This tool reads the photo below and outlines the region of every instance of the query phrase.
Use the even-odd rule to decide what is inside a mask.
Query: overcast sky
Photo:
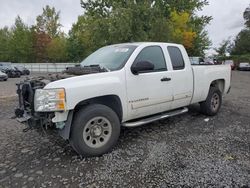
[[[0,28],[6,26],[11,26],[14,22],[16,16],[20,15],[24,22],[30,25],[35,24],[35,20],[36,16],[42,13],[42,8],[47,5],[54,6],[56,10],[60,10],[61,14],[61,22],[63,26],[63,30],[67,32],[71,27],[72,23],[76,22],[78,15],[82,14],[83,10],[80,5],[80,0],[0,0]],[[210,5],[205,7],[204,10],[198,13],[200,15],[209,15],[213,17],[211,24],[207,27],[208,33],[209,31],[209,36],[213,43],[213,47],[217,46],[225,39],[231,37],[235,37],[240,30],[244,27],[243,13],[246,8],[250,3],[250,0],[209,0]]]

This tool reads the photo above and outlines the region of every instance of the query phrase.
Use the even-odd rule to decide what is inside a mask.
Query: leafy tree
[[[183,43],[187,50],[192,48],[193,46],[194,40],[196,36],[196,32],[193,32],[192,28],[188,25],[190,17],[189,13],[186,12],[178,13],[175,11],[174,10],[171,14],[170,21],[172,37],[171,37],[174,42],[179,43]]]
[[[33,46],[33,37],[32,33],[27,26],[23,23],[22,19],[18,16],[15,21],[15,25],[11,28],[11,35],[9,43],[9,59],[13,62],[28,62],[33,61],[34,57]]]
[[[246,21],[245,26],[246,24],[246,28],[241,31],[240,32],[237,36],[234,42],[234,44],[231,50],[231,54],[234,55],[243,55],[250,54],[250,20],[250,7],[248,7],[244,12],[243,16]]]
[[[245,25],[250,28],[250,4],[248,8],[247,7],[243,14],[244,19],[246,20]]]
[[[58,38],[61,34],[60,29],[61,25],[59,21],[60,19],[60,12],[57,12],[54,7],[50,7],[48,4],[44,9],[43,7],[43,12],[42,14],[37,16],[36,20],[37,22],[35,26],[34,27],[35,35],[34,40],[35,38],[34,46],[36,57],[36,61],[39,62],[47,62],[54,58],[58,59],[58,55],[56,58],[53,53],[56,51],[60,51],[61,49],[61,47],[57,45],[58,42],[56,38]],[[49,50],[46,49],[48,48],[54,51],[49,54],[48,55]],[[52,49],[51,46],[53,46],[54,44],[54,47],[60,48],[60,49]],[[52,43],[50,47],[48,46],[53,39],[55,39]]]
[[[80,41],[84,41],[85,49],[86,54],[87,54],[100,47],[109,44],[125,42],[144,41],[176,42],[184,44],[188,49],[188,51],[192,54],[200,55],[207,48],[210,43],[206,32],[204,32],[204,27],[212,19],[209,17],[199,17],[195,15],[195,11],[200,9],[209,2],[205,0],[170,0],[166,1],[156,0],[140,0],[142,1],[126,0],[121,1],[115,0],[81,0],[81,4],[85,11],[84,15],[78,18],[78,20],[71,32],[78,33],[77,37]],[[75,27],[80,25],[82,27]]]
[[[63,62],[67,61],[67,43],[66,38],[62,35],[51,40],[49,44],[48,44],[46,49],[48,56],[49,61],[52,62]]]
[[[44,8],[43,7],[43,12],[42,14],[37,16],[36,21],[37,21],[36,28],[37,32],[40,33],[44,33],[48,34],[51,38],[53,38],[57,37],[60,33],[60,29],[61,25],[59,21],[60,17],[60,12],[56,12],[55,8],[48,5]]]
[[[134,0],[81,0],[81,5],[84,9],[84,14],[78,17],[77,21],[72,27],[67,38],[60,30],[61,26],[60,21],[60,12],[57,12],[54,7],[47,6],[43,8],[42,14],[37,16],[35,26],[29,27],[24,24],[20,17],[17,18],[15,24],[11,29],[5,28],[0,30],[0,60],[18,62],[29,62],[33,61],[40,62],[50,62],[66,61],[69,59],[73,61],[79,61],[97,49],[103,46],[116,43],[144,41],[172,42],[181,43],[187,48],[189,55],[199,56],[203,54],[205,49],[209,48],[210,42],[205,27],[210,21],[212,17],[202,16],[200,17],[195,14],[197,10],[201,10],[204,6],[208,4],[208,0],[142,0],[138,1]]]
[[[193,31],[195,31],[196,35],[193,42],[193,47],[190,49],[188,49],[189,55],[198,56],[204,56],[205,54],[205,50],[209,49],[209,48],[211,45],[212,44],[210,40],[209,41],[208,33],[205,29],[205,26],[211,21],[212,17],[207,16],[203,16],[199,17],[195,15],[192,15],[191,19],[191,23]]]
[[[34,48],[36,60],[36,62],[48,62],[49,60],[47,52],[47,48],[52,39],[51,38],[49,35],[44,32],[40,32],[40,33],[35,32],[35,37],[34,35],[35,40],[34,44]]]
[[[83,30],[85,26],[80,24],[83,23],[79,20],[81,19],[79,16],[78,21],[76,24],[73,24],[72,28],[69,32],[69,37],[67,41],[67,47],[68,57],[70,61],[78,62],[82,60],[84,57],[85,56],[84,51],[84,45],[82,40],[80,36],[81,34],[81,32],[77,32]],[[82,26],[83,28],[81,28]]]
[[[230,44],[230,40],[229,39],[227,40],[222,41],[222,42],[218,48],[215,48],[215,50],[218,54],[218,56],[223,57],[225,57],[227,53],[229,53]]]
[[[241,31],[237,36],[235,40],[235,43],[231,54],[234,55],[239,55],[250,54],[250,29],[245,29]]]
[[[9,58],[9,46],[10,36],[11,38],[10,32],[8,28],[9,27],[5,27],[2,29],[0,29],[0,61],[6,62],[4,61],[10,61]]]

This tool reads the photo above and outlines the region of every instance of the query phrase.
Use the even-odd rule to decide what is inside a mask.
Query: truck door
[[[175,46],[168,46],[167,49],[166,49],[169,55],[169,61],[171,62],[172,68],[172,69],[169,74],[172,79],[171,81],[173,85],[173,94],[174,100],[172,104],[172,109],[173,109],[186,106],[190,104],[192,98],[193,92],[193,74],[192,70],[191,65],[188,60],[189,59],[184,48],[180,48]],[[186,59],[186,61],[183,60]]]
[[[154,114],[171,109],[171,105],[173,100],[173,89],[171,79],[168,72],[166,63],[163,51],[161,46],[155,45],[157,46],[148,46],[142,49],[135,59],[134,64],[137,62],[144,61],[151,62],[154,66],[154,70],[144,72],[136,75],[131,72],[130,68],[126,70],[127,88],[128,112],[129,117],[132,119]]]

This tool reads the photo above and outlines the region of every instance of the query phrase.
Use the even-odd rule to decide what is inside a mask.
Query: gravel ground
[[[3,97],[3,95],[14,95],[15,88],[13,84],[18,80],[14,79],[7,82],[0,82],[1,93],[0,102],[0,187],[87,187],[91,188],[98,187],[211,187],[250,187],[250,72],[240,72],[234,71],[231,93],[224,97],[224,102],[220,112],[217,116],[210,118],[200,114],[198,105],[191,106],[189,113],[137,128],[123,128],[119,142],[112,152],[96,158],[80,158],[63,139],[53,134],[41,135],[33,130],[26,133],[21,132],[24,126],[11,119],[13,115],[13,110],[17,102],[15,97]]]

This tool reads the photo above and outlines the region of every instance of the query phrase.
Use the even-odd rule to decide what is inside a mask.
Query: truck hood
[[[97,97],[110,95],[123,96],[126,92],[125,87],[126,89],[125,82],[125,72],[124,70],[121,70],[117,71],[92,74],[91,74],[73,77],[52,82],[51,82],[44,87],[44,89],[64,88],[66,92],[66,105],[67,110],[69,110],[74,109],[77,104],[82,101],[93,98]]]
[[[117,73],[113,72],[104,72],[105,73],[86,74],[88,75],[75,76],[68,78],[55,81],[48,83],[44,88],[44,89],[61,88],[65,88],[66,90],[71,88],[75,88],[84,86],[88,86],[93,85],[93,86],[97,84],[113,81],[117,78]]]

